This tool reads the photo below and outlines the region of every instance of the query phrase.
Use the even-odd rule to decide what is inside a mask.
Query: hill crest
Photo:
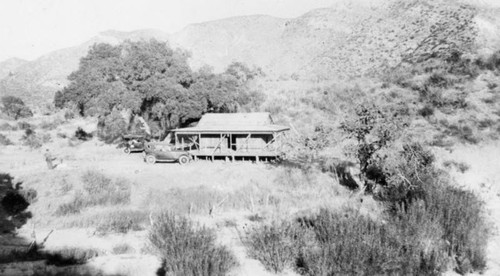
[[[78,68],[79,59],[87,53],[89,47],[96,43],[117,44],[127,39],[138,40],[155,38],[161,41],[168,41],[172,47],[179,47],[191,51],[190,63],[194,69],[207,65],[214,67],[216,71],[221,71],[233,61],[241,61],[251,66],[261,67],[269,78],[278,79],[297,78],[316,81],[370,75],[384,68],[396,65],[411,52],[428,36],[432,27],[449,19],[451,14],[471,15],[477,27],[477,35],[473,36],[475,47],[474,52],[488,54],[500,47],[500,8],[485,8],[486,0],[479,5],[469,5],[469,1],[453,1],[449,0],[433,1],[400,0],[382,1],[351,1],[339,0],[336,6],[313,10],[296,18],[280,18],[264,15],[256,15],[228,18],[190,25],[175,34],[168,34],[158,30],[148,29],[127,32],[112,30],[102,32],[83,44],[49,53],[33,61],[21,63],[0,80],[0,94],[11,94],[18,95],[32,103],[51,100],[55,92],[67,84],[66,76]],[[4,67],[0,62],[0,72]]]

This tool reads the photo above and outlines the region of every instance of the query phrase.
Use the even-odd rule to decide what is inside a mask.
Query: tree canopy
[[[189,54],[181,50],[174,50],[166,43],[153,40],[136,42],[128,41],[116,46],[105,44],[95,44],[89,51],[87,55],[80,60],[79,68],[68,77],[70,84],[56,95],[54,101],[57,108],[73,103],[82,115],[108,115],[114,110],[127,110],[148,120],[156,122],[163,133],[169,129],[185,125],[200,118],[205,112],[235,112],[242,105],[251,101],[246,83],[258,74],[241,63],[233,63],[225,73],[216,74],[207,66],[194,73],[188,64]]]

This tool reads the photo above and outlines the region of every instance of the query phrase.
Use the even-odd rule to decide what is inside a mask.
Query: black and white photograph
[[[0,276],[239,276],[427,275],[432,276],[500,276],[500,0],[0,0],[0,263]]]

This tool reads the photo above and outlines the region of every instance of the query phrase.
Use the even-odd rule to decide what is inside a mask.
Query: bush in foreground
[[[318,215],[302,219],[294,226],[287,224],[276,227],[263,226],[252,231],[249,235],[251,242],[246,244],[253,257],[259,260],[271,271],[282,271],[287,264],[303,275],[352,275],[365,274],[388,275],[438,275],[451,269],[463,275],[474,271],[482,271],[486,265],[485,252],[489,233],[485,218],[483,202],[473,193],[451,185],[446,174],[434,167],[434,155],[419,144],[403,145],[403,150],[393,159],[387,158],[381,167],[385,185],[378,184],[374,192],[377,199],[383,202],[387,209],[382,221],[374,220],[351,210],[336,211],[322,210]],[[313,233],[313,242],[306,243],[309,239],[298,230],[288,231],[290,227],[300,227],[308,233]],[[299,249],[289,247],[288,240],[294,240]],[[285,252],[297,252],[283,257]]]
[[[192,275],[226,275],[236,264],[235,258],[231,252],[224,246],[217,246],[215,242],[216,236],[213,230],[195,225],[191,221],[184,217],[178,217],[170,213],[163,213],[155,217],[148,237],[153,249],[162,259],[162,266],[158,272],[158,275],[183,275],[187,276]]]
[[[485,251],[488,235],[482,211],[482,204],[472,193],[444,185],[424,200],[416,200],[408,206],[402,206],[388,213],[384,221],[378,221],[363,215],[355,210],[349,209],[338,211],[321,210],[317,215],[299,219],[295,222],[286,222],[269,226],[265,225],[252,229],[247,235],[246,244],[250,256],[262,262],[266,269],[277,274],[288,267],[303,275],[437,275],[452,269],[461,274],[465,274],[475,271],[480,271],[485,268]]]
[[[247,233],[247,237],[244,242],[248,249],[249,256],[258,260],[263,264],[266,269],[275,273],[282,272],[285,268],[294,266],[302,244],[303,242],[304,231],[292,223],[286,222],[281,222],[270,225],[264,225],[260,228],[251,230]]]

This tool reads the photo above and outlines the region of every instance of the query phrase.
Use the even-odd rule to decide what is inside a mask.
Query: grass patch
[[[62,216],[79,213],[85,208],[100,205],[115,205],[126,204],[130,202],[131,192],[131,184],[127,181],[123,179],[116,179],[114,180],[99,172],[95,171],[87,171],[82,175],[83,191],[77,190],[71,201],[59,205],[56,211],[56,216]]]
[[[110,205],[125,204],[130,202],[131,190],[131,185],[126,179],[117,179],[113,180],[100,172],[94,171],[86,171],[82,177],[84,193],[89,196],[86,199],[88,205]]]
[[[129,244],[125,243],[121,243],[116,245],[112,248],[112,250],[113,254],[117,255],[134,253],[135,251]]]
[[[93,209],[81,214],[82,215],[75,216],[65,221],[63,225],[65,227],[92,228],[95,228],[97,234],[117,233],[126,233],[130,231],[136,231],[143,230],[146,223],[148,223],[148,212],[140,210],[122,209],[115,210],[115,207],[109,207],[114,209],[95,210]]]
[[[191,221],[184,217],[178,217],[170,213],[162,213],[154,218],[154,222],[149,233],[148,239],[155,253],[162,258],[162,266],[157,274],[160,275],[225,275],[236,265],[236,261],[233,255],[226,247],[215,245],[216,236],[213,230],[193,224]]]
[[[115,233],[126,233],[130,231],[138,231],[144,229],[143,225],[147,220],[148,216],[145,212],[137,210],[117,210],[107,213],[104,217],[107,219],[101,219],[96,226],[96,229],[98,233],[104,234],[112,232]]]

